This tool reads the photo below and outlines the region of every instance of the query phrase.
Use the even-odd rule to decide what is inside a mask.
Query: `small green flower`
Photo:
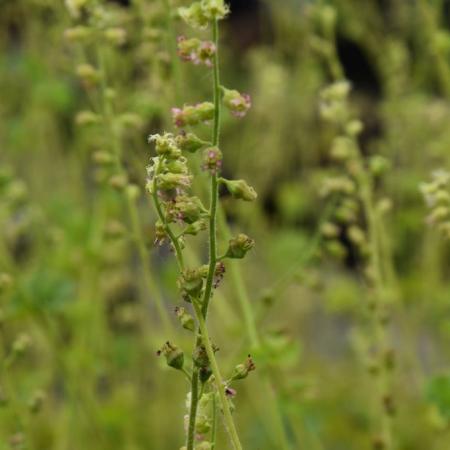
[[[225,256],[226,257],[234,259],[240,259],[244,258],[247,253],[254,247],[254,240],[250,238],[246,235],[242,233],[233,238],[229,241],[229,246]]]
[[[241,199],[245,201],[253,201],[257,199],[257,194],[254,188],[248,185],[246,181],[242,179],[238,180],[228,180],[220,177],[220,182],[226,186],[228,191],[229,191],[233,198],[237,199]]]
[[[178,370],[182,370],[184,363],[184,355],[183,351],[176,346],[167,341],[162,348],[162,349],[157,352],[157,355],[164,355],[166,359],[168,365],[173,368]]]
[[[181,307],[175,307],[175,312],[183,328],[188,330],[190,331],[194,331],[195,329],[195,324],[194,320],[192,316],[186,312],[185,308]]]

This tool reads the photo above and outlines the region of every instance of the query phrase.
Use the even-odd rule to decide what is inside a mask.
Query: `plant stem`
[[[216,445],[217,424],[217,412],[216,397],[217,396],[213,395],[212,406],[212,423],[211,438],[210,443],[211,441],[211,450],[215,450],[214,449]]]
[[[360,188],[360,195],[368,225],[368,234],[370,246],[370,262],[373,273],[374,301],[373,311],[371,317],[374,336],[374,342],[377,347],[378,356],[379,372],[376,383],[376,394],[378,402],[377,409],[380,410],[380,430],[386,450],[390,450],[393,446],[392,421],[383,404],[384,397],[389,394],[389,384],[390,386],[389,373],[384,358],[388,349],[388,337],[380,313],[383,306],[385,291],[380,253],[380,242],[378,218],[375,210],[373,198],[373,184],[369,175],[364,168],[362,159],[359,153],[359,161],[360,167],[358,181]]]
[[[392,450],[394,438],[392,427],[392,419],[385,403],[390,397],[390,387],[391,383],[389,370],[386,366],[385,357],[388,351],[389,337],[381,316],[386,302],[386,285],[383,272],[382,249],[381,226],[374,202],[374,185],[372,177],[367,168],[358,142],[354,137],[354,144],[357,149],[356,158],[358,166],[355,176],[359,189],[359,194],[362,205],[363,212],[367,225],[368,238],[370,249],[370,267],[372,274],[373,297],[374,301],[370,318],[373,331],[373,343],[376,347],[379,370],[374,388],[374,396],[377,403],[377,412],[379,423],[379,432],[385,450]],[[334,66],[339,69],[332,73],[335,81],[343,79],[343,70],[336,51],[336,37],[334,33],[329,37],[333,46],[333,51],[329,58]]]
[[[155,172],[155,176],[153,182],[153,191],[152,195],[154,204],[157,211],[158,218],[164,225],[166,231],[174,247],[176,255],[176,258],[180,271],[184,271],[184,260],[181,248],[178,239],[173,232],[171,228],[167,223],[160,203],[158,198],[157,191],[157,178]],[[155,169],[158,170],[158,168]]]
[[[191,384],[191,398],[189,416],[188,434],[187,441],[187,450],[193,450],[194,448],[195,428],[198,403],[199,398],[198,389],[199,376],[197,368],[194,368],[192,373]]]
[[[212,293],[212,288],[217,259],[216,230],[217,211],[218,189],[218,183],[217,174],[211,174],[211,185],[209,219],[209,263],[208,272],[200,314],[202,320],[206,319],[210,300]],[[218,23],[216,19],[213,24],[213,40],[216,46],[216,51],[214,55],[214,66],[213,70],[214,76],[213,92],[214,98],[214,119],[212,137],[212,145],[217,146],[219,142],[220,126],[220,80],[219,69],[218,46]],[[197,410],[197,406],[198,398],[194,399],[193,390],[198,386],[198,369],[193,370],[191,389],[191,403],[187,443],[187,450],[193,450],[193,443]],[[197,333],[195,345],[197,347],[201,342],[200,333]],[[200,321],[197,310],[196,308],[197,320]]]
[[[228,402],[225,395],[223,383],[210,341],[206,327],[206,320],[209,304],[212,294],[212,288],[217,260],[217,215],[218,193],[218,178],[216,173],[211,174],[211,185],[209,217],[209,262],[208,273],[203,298],[200,306],[193,301],[194,307],[199,325],[200,331],[197,336],[196,342],[196,346],[203,341],[217,385],[227,428],[234,446],[236,450],[242,449],[233,420]],[[219,143],[221,106],[220,101],[220,87],[219,58],[218,53],[219,43],[218,20],[213,21],[213,40],[216,47],[216,51],[214,55],[213,81],[214,109],[214,120],[212,136],[212,145],[216,147]],[[189,421],[188,450],[192,450],[191,444],[195,430],[195,426],[197,402],[194,399],[193,390],[192,394],[190,416]],[[198,375],[193,373],[192,384],[192,388],[194,388],[194,384],[198,383]]]
[[[229,403],[226,397],[223,380],[217,363],[212,345],[210,339],[205,320],[202,313],[201,307],[194,300],[193,304],[197,317],[201,334],[202,341],[208,356],[215,382],[224,416],[225,424],[235,450],[242,450],[242,448],[232,416]]]
[[[216,229],[217,223],[218,182],[217,173],[211,174],[211,191],[209,217],[209,267],[202,305],[202,314],[206,319],[212,291],[213,280],[216,267],[217,257]],[[219,143],[221,110],[220,95],[219,55],[219,50],[218,23],[216,19],[213,23],[213,41],[216,47],[216,51],[214,55],[214,66],[213,70],[214,82],[213,91],[214,89],[214,120],[212,136],[212,145],[217,147]]]

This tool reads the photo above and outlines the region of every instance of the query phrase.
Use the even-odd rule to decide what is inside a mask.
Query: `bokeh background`
[[[282,449],[282,428],[293,450],[363,450],[372,448],[373,384],[367,365],[367,294],[361,270],[361,258],[345,235],[328,244],[320,230],[330,205],[321,188],[335,165],[329,153],[334,135],[319,115],[320,91],[332,81],[323,33],[329,19],[323,8],[334,10],[337,54],[345,75],[353,87],[350,97],[351,112],[365,124],[359,140],[364,157],[382,156],[391,168],[376,180],[376,198],[384,204],[385,241],[390,269],[390,339],[397,356],[393,379],[395,448],[405,450],[448,450],[450,446],[450,254],[448,244],[426,222],[427,210],[418,186],[436,169],[450,168],[450,3],[444,0],[234,0],[222,30],[222,78],[225,85],[250,93],[254,107],[244,120],[223,116],[224,172],[230,177],[247,179],[260,194],[257,203],[239,205],[222,197],[229,227],[252,235],[258,244],[249,258],[227,274],[211,309],[210,324],[222,370],[227,373],[251,351],[258,369],[237,387],[235,417],[245,448],[257,450]],[[98,2],[114,32],[109,43],[84,43],[65,31],[80,22],[61,0],[1,0],[0,13],[0,449],[23,448],[34,450],[173,450],[183,446],[186,381],[154,354],[168,338],[189,353],[192,336],[176,328],[168,332],[156,312],[155,299],[161,299],[175,327],[174,306],[180,304],[175,260],[166,247],[153,247],[155,214],[144,189],[146,168],[153,150],[147,143],[147,135],[171,128],[170,107],[211,98],[211,73],[173,58],[176,35],[191,33],[174,15],[179,2],[148,0]],[[123,169],[131,183],[141,187],[136,216],[131,218],[127,194],[101,158],[115,140],[110,128],[98,124],[94,111],[99,107],[96,80],[80,73],[80,64],[99,65],[98,46],[103,52],[106,77],[119,125]],[[206,246],[195,238],[190,245],[191,259],[205,260]],[[133,219],[139,222],[145,247],[135,245]],[[230,448],[222,429],[218,448]]]

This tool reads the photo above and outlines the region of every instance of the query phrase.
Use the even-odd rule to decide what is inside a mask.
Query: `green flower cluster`
[[[430,213],[427,218],[427,222],[438,229],[446,239],[450,239],[450,173],[444,170],[437,170],[432,175],[432,180],[427,183],[423,183],[420,187],[425,199],[427,205],[430,209]]]

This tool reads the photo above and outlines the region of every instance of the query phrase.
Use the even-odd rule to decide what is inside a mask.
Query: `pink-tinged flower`
[[[196,65],[203,64],[211,68],[213,64],[213,57],[216,51],[216,45],[211,41],[202,41],[196,38],[187,39],[185,36],[179,36],[177,40],[177,51],[179,56],[183,61],[190,62]]]
[[[216,52],[216,45],[211,41],[205,41],[200,43],[200,45],[198,49],[198,60],[205,65],[210,68],[213,66],[213,61],[214,55]]]
[[[186,125],[184,114],[183,110],[175,107],[171,109],[172,116],[174,123],[177,127],[182,127]]]
[[[173,119],[174,123],[177,127],[182,127],[188,125],[196,125],[202,122],[206,122],[210,120],[214,117],[214,112],[215,108],[213,103],[209,102],[202,102],[194,105],[184,105],[182,109],[175,107],[171,109]]]
[[[251,107],[251,97],[247,94],[242,94],[240,97],[232,100],[231,103],[233,106],[232,110],[231,108],[231,113],[235,116],[240,118],[245,116],[247,112]]]
[[[197,54],[200,43],[199,39],[194,38],[192,39],[188,39],[184,36],[179,36],[177,39],[177,52],[180,58],[184,61],[193,61],[198,59]]]
[[[237,392],[236,390],[230,387],[226,387],[225,389],[225,393],[227,397],[232,398],[234,398],[236,396]]]
[[[203,163],[202,168],[204,171],[208,171],[212,175],[217,175],[222,167],[222,153],[218,147],[211,147],[204,150],[203,157]]]
[[[240,118],[245,116],[251,107],[251,99],[250,95],[244,93],[243,95],[236,90],[231,90],[223,88],[223,101],[225,106],[230,110],[231,114],[235,116]]]

